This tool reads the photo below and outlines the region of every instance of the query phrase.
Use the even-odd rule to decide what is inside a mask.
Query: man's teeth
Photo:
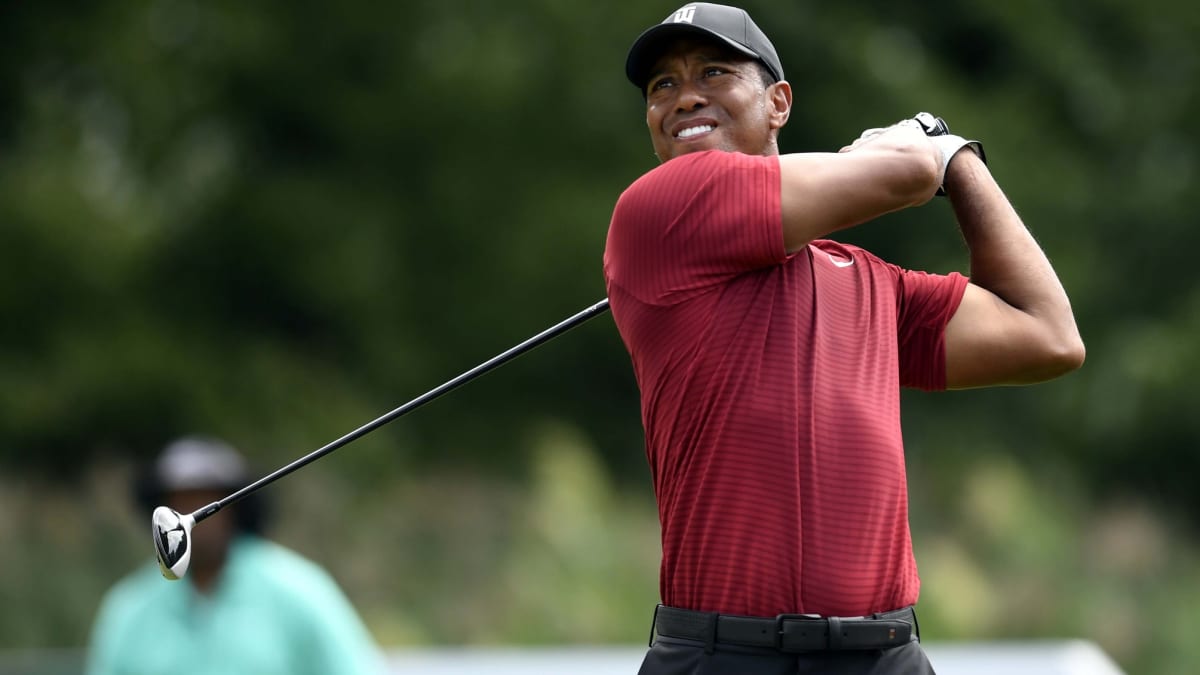
[[[684,139],[694,136],[698,134],[713,131],[715,127],[711,125],[703,125],[694,127],[687,128],[681,131],[677,134],[677,138]]]

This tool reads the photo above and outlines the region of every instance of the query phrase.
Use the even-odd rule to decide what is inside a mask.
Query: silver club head
[[[191,549],[190,534],[195,521],[191,515],[182,515],[174,510],[164,506],[159,506],[152,513],[152,533],[158,562],[162,575],[169,580],[179,580],[186,572],[190,561]]]

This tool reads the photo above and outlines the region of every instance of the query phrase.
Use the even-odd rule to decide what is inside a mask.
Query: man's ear
[[[780,130],[787,122],[790,115],[792,103],[792,91],[789,83],[785,80],[774,83],[768,87],[767,94],[771,108],[770,119],[771,129]]]

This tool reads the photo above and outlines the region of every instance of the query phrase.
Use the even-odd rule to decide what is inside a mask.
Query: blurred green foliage
[[[218,433],[245,450],[265,472],[314,449],[604,296],[599,264],[609,214],[621,189],[655,163],[643,127],[641,98],[623,79],[624,52],[638,32],[676,7],[674,2],[591,4],[551,0],[323,4],[110,0],[98,3],[11,3],[0,11],[0,378],[0,647],[81,645],[102,590],[131,565],[149,559],[143,515],[130,513],[125,487],[131,467],[181,432]],[[1180,0],[996,3],[972,0],[936,7],[913,2],[818,3],[745,3],[778,46],[798,104],[781,140],[784,151],[835,150],[864,129],[929,109],[987,145],[992,169],[1058,267],[1090,351],[1084,370],[1045,386],[948,394],[905,393],[905,419],[926,632],[934,639],[1079,635],[1097,640],[1134,673],[1187,673],[1200,654],[1187,629],[1200,598],[1197,543],[1200,418],[1193,410],[1200,367],[1200,281],[1191,262],[1199,168],[1200,11]],[[611,320],[602,319],[377,432],[276,487],[280,538],[327,564],[346,585],[382,642],[641,641],[656,597],[658,543],[632,374]],[[846,232],[843,236],[909,268],[965,271],[966,257],[946,204],[935,203]]]

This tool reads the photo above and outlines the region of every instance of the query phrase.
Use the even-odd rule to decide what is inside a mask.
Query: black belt
[[[710,653],[714,644],[720,644],[774,648],[784,652],[840,650],[876,650],[889,649],[907,644],[912,640],[916,623],[915,614],[911,607],[863,617],[823,617],[811,614],[781,614],[773,618],[728,615],[682,609],[659,605],[655,612],[654,627],[658,635],[704,641]]]

